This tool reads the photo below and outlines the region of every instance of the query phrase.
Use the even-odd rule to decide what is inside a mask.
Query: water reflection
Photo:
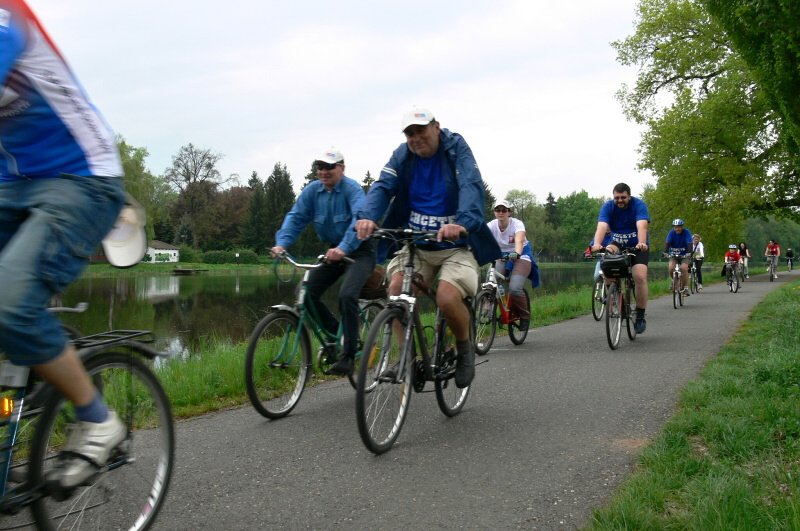
[[[158,339],[157,348],[174,356],[185,357],[201,352],[210,341],[246,341],[253,327],[272,305],[293,302],[295,285],[278,282],[273,275],[187,276],[162,276],[104,279],[85,279],[76,283],[64,294],[63,301],[66,306],[88,301],[90,307],[85,313],[64,315],[64,321],[86,333],[97,333],[111,328],[152,330]],[[537,293],[552,293],[577,285],[591,284],[594,263],[585,263],[578,267],[542,268],[542,288],[534,293],[534,305]],[[650,269],[651,278],[666,278],[666,265],[654,264]],[[326,302],[334,309],[337,286],[326,293]]]

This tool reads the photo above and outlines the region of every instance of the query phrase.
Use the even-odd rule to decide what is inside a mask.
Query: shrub
[[[201,262],[201,252],[187,245],[180,245],[179,250],[179,260],[182,262]]]
[[[235,263],[235,256],[233,252],[229,251],[208,251],[203,254],[203,262],[210,264],[218,264]]]

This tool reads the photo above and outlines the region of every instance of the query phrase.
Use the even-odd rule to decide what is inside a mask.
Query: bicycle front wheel
[[[693,273],[690,278],[690,292],[693,294],[699,293],[697,277],[696,274]]]
[[[475,300],[475,349],[477,354],[482,356],[488,353],[492,345],[496,335],[497,315],[497,304],[495,296],[493,292],[488,290],[482,290],[477,296]]]
[[[366,343],[367,336],[372,324],[377,316],[384,307],[380,302],[371,302],[366,304],[359,314],[361,319],[359,330],[359,339],[362,346]],[[357,353],[354,362],[354,370],[348,375],[348,379],[354,389],[357,389],[357,381],[361,363],[363,359],[366,359],[368,364],[373,365],[377,362],[377,352],[374,350],[365,353],[362,348],[361,352]],[[371,391],[371,388],[366,391]]]
[[[604,279],[602,277],[598,277],[595,282],[592,292],[592,313],[595,320],[600,321],[604,315],[605,309],[605,304],[604,299],[606,295],[606,288]]]
[[[616,283],[612,283],[608,288],[607,294],[606,323],[607,340],[610,348],[613,350],[618,349],[621,332],[621,325],[623,309],[622,308],[622,295]]]
[[[98,389],[108,405],[127,426],[128,436],[111,454],[109,461],[89,483],[74,489],[64,500],[51,496],[34,501],[32,508],[38,529],[129,529],[142,530],[150,527],[163,504],[171,478],[174,460],[174,428],[169,402],[158,380],[146,364],[135,354],[115,351],[106,351],[90,357],[84,364],[94,382],[102,382]],[[40,483],[54,464],[54,459],[65,445],[68,428],[76,422],[73,406],[55,392],[45,405],[40,419],[33,447],[30,471],[32,480]]]
[[[528,334],[530,323],[530,317],[527,322],[524,326],[519,318],[514,321],[509,323],[508,328],[509,337],[514,345],[520,345],[524,342]],[[525,300],[525,306],[527,310],[527,314],[530,316],[530,311],[531,307],[530,302],[530,298],[527,289],[523,289],[523,292]]]
[[[404,422],[409,405],[412,387],[412,371],[414,367],[414,357],[410,353],[403,361],[404,341],[403,309],[395,307],[389,307],[380,312],[373,323],[364,346],[363,355],[374,352],[376,357],[375,364],[361,363],[356,394],[356,415],[359,434],[366,447],[375,454],[381,454],[389,450],[397,438]]]
[[[261,415],[271,419],[277,419],[286,416],[298,403],[311,372],[312,360],[310,341],[306,332],[299,327],[299,318],[289,311],[279,311],[268,315],[258,323],[251,334],[245,358],[245,383],[248,396],[252,405]]]
[[[672,297],[674,310],[678,308],[679,302],[678,300],[680,295],[680,290],[678,278],[673,274],[671,287],[672,291]]]
[[[470,390],[470,385],[463,388],[457,388],[454,380],[456,360],[456,338],[443,317],[439,321],[437,326],[439,343],[436,350],[435,359],[435,380],[434,384],[437,401],[441,411],[450,418],[457,415],[463,408]],[[471,336],[470,341],[474,340],[474,333],[471,329]]]

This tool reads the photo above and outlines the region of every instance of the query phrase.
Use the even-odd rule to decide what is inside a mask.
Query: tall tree
[[[558,198],[557,205],[561,221],[558,228],[561,232],[561,238],[558,251],[561,256],[569,256],[576,257],[581,256],[593,235],[597,224],[597,217],[603,201],[599,198],[590,197],[586,191],[582,190],[578,192],[574,192],[566,196]]]
[[[491,190],[491,189],[486,180],[483,180],[484,194],[484,216],[487,221],[495,219],[493,213],[493,209],[496,202],[496,198]]]
[[[265,190],[265,209],[264,224],[261,229],[264,233],[268,247],[274,246],[275,238],[275,234],[280,227],[286,214],[293,207],[295,200],[295,195],[292,188],[291,177],[285,164],[276,163],[272,172],[267,179],[264,186]]]
[[[218,162],[223,158],[222,154],[213,152],[209,149],[202,149],[196,147],[191,143],[181,147],[176,155],[172,157],[172,165],[165,170],[165,178],[178,192],[183,193],[189,185],[202,182],[209,182],[215,184],[223,184],[224,182],[217,167]]]
[[[365,175],[362,181],[362,188],[366,194],[367,193],[368,193],[372,185],[375,181],[375,180],[371,175],[370,171],[368,170]]]
[[[248,182],[248,187],[251,191],[247,220],[244,226],[243,235],[245,245],[261,255],[269,249],[269,237],[265,229],[267,225],[267,206],[266,191],[263,182],[259,179],[257,171],[253,171]]]
[[[546,222],[550,224],[552,227],[556,228],[560,225],[559,210],[559,205],[556,200],[552,193],[548,193],[545,205],[546,218]]]

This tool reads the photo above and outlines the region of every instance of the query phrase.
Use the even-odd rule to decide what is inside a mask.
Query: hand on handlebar
[[[508,259],[513,261],[518,259],[520,255],[518,253],[514,252],[510,252],[507,256]]]
[[[363,240],[369,238],[378,226],[374,221],[366,219],[363,219],[356,221],[355,228],[357,235],[358,239]]]
[[[284,247],[276,245],[270,249],[271,255],[273,258],[278,257],[286,253],[286,251]]]
[[[440,242],[447,240],[448,241],[455,241],[459,239],[468,232],[466,230],[463,226],[456,224],[445,224],[439,229],[437,237],[437,241]]]

